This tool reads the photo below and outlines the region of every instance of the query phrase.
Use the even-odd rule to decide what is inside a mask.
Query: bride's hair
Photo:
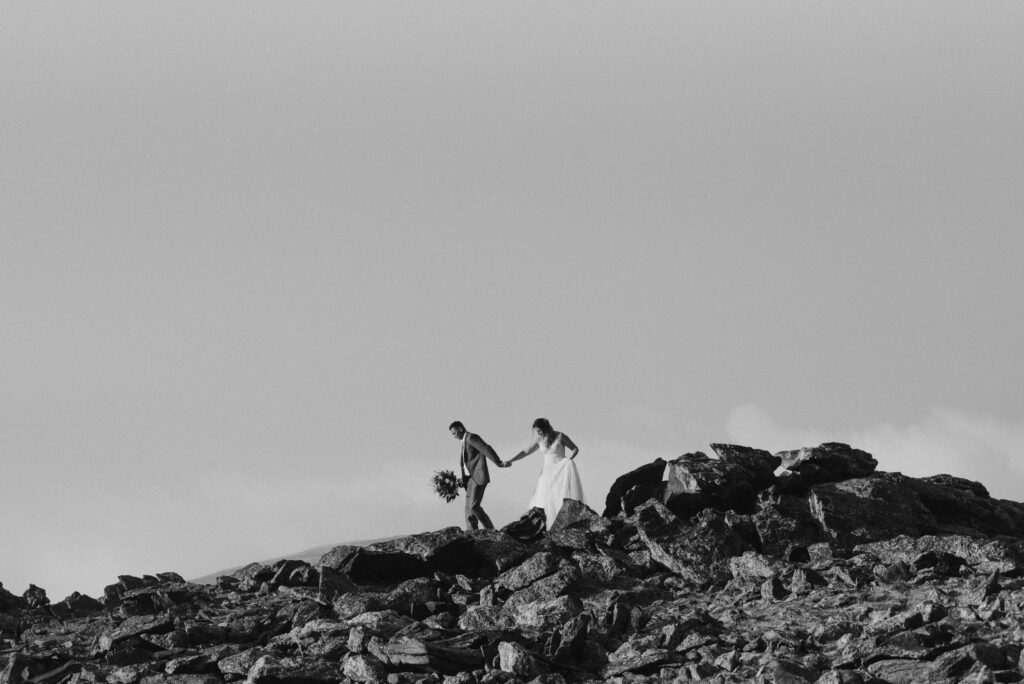
[[[532,428],[539,430],[544,437],[549,437],[553,431],[553,429],[549,421],[545,418],[538,418],[533,423]]]

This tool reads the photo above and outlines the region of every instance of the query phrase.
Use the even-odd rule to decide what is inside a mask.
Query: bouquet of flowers
[[[434,491],[443,499],[447,502],[450,502],[459,496],[459,481],[455,474],[450,470],[436,471],[432,479]]]

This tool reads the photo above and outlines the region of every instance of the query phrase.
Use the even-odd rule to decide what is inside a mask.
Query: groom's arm
[[[490,460],[499,466],[503,466],[504,462],[500,459],[492,447],[481,439],[478,435],[471,435],[469,438],[470,444],[483,453]]]

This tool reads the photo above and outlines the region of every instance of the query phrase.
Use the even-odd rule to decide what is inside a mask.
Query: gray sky
[[[0,27],[0,425],[0,581],[19,594],[33,581],[58,600],[75,589],[95,595],[119,574],[176,571],[191,576],[320,544],[416,532],[462,523],[462,506],[437,500],[428,483],[434,470],[457,467],[458,446],[445,429],[457,417],[509,457],[529,442],[531,420],[544,415],[581,445],[580,470],[591,504],[599,510],[613,477],[644,463],[729,440],[778,451],[838,438],[874,452],[882,468],[918,475],[949,472],[981,480],[999,497],[1022,499],[1024,434],[1021,297],[1024,247],[1024,4],[928,2],[832,3],[205,3],[8,3]],[[495,474],[485,504],[499,525],[523,513],[541,462],[528,460]]]

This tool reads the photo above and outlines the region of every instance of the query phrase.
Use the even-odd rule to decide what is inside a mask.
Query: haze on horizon
[[[508,457],[528,444],[532,419],[544,415],[581,445],[579,467],[591,506],[599,509],[614,477],[652,460],[731,441],[776,451],[837,439],[874,453],[881,469],[919,475],[947,472],[982,481],[996,497],[1020,500],[1024,484],[1022,257],[1024,253],[1024,4],[855,3],[323,3],[10,3],[0,26],[0,302],[0,459],[0,583],[20,595],[32,581],[58,601],[75,589],[95,596],[118,575],[175,571],[189,577],[314,546],[462,525],[462,505],[442,503],[429,488],[433,471],[457,467],[458,450],[446,427],[459,418]],[[499,526],[524,513],[540,463],[528,460],[494,474],[484,505]]]

